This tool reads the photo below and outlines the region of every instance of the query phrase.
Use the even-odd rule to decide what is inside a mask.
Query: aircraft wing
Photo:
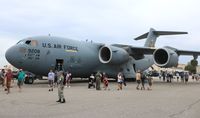
[[[191,51],[181,50],[177,50],[177,54],[180,55],[193,55],[195,59],[199,56],[197,55],[200,55],[200,52],[198,51]]]
[[[195,60],[198,56],[199,54],[200,56],[200,51],[193,51],[185,50],[181,50],[168,46],[166,46],[164,47],[170,49],[174,51],[180,56],[181,55],[186,55],[184,56],[190,55],[194,56]]]
[[[145,47],[137,47],[128,45],[114,44],[112,45],[114,46],[123,48],[128,51],[128,53],[136,59],[140,59],[144,57],[144,54],[148,55],[149,54],[153,54],[153,53],[156,49],[157,48]],[[179,50],[175,48],[168,46],[163,47],[169,49],[170,49],[176,52],[179,56],[182,55],[187,55],[185,56],[189,55],[193,56],[195,59],[200,55],[200,51],[193,51],[183,50]]]
[[[132,53],[136,53],[147,54],[153,54],[153,53],[156,49],[157,48],[147,47],[137,47],[128,45],[116,44],[111,45],[113,46],[120,47],[125,49],[129,52],[130,51],[132,51]]]
[[[146,55],[150,54],[154,54],[153,53],[156,49],[157,48],[143,47],[137,47],[128,45],[116,44],[111,45],[114,46],[122,48],[126,50],[127,50],[127,52],[137,60],[138,59],[142,59],[144,56],[144,54],[148,54]]]

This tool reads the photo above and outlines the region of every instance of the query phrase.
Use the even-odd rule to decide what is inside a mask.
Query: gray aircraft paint
[[[30,37],[22,40],[15,45],[8,49],[6,53],[6,59],[14,66],[34,73],[40,75],[47,75],[50,68],[55,68],[56,64],[56,59],[62,59],[64,63],[63,62],[63,66],[65,71],[70,71],[73,75],[73,77],[88,77],[91,73],[99,71],[107,73],[109,77],[113,77],[115,78],[118,72],[122,71],[126,78],[135,78],[135,70],[145,70],[154,64],[154,58],[152,54],[156,51],[156,49],[148,48],[154,46],[157,37],[153,36],[154,34],[151,32],[161,33],[161,35],[167,35],[171,33],[175,34],[179,32],[161,32],[150,29],[150,33],[142,35],[138,39],[144,38],[148,36],[147,40],[144,47],[138,47],[123,45],[119,44],[113,45],[117,49],[121,49],[126,50],[129,54],[128,60],[120,64],[116,64],[102,63],[99,58],[99,50],[106,44],[88,42],[80,41],[64,38],[49,36],[44,36]],[[200,52],[178,50],[174,48],[173,52],[179,55],[182,53],[187,55],[191,55],[195,56],[200,54]],[[111,53],[117,54],[119,52],[111,49]],[[171,48],[166,48],[165,47],[166,51],[171,51]],[[28,44],[29,39],[34,44]],[[149,40],[152,40],[151,37],[153,37],[153,43]],[[116,58],[120,57],[122,55],[117,55]],[[163,50],[159,51],[162,52]]]

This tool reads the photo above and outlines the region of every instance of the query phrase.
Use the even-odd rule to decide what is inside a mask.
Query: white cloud
[[[198,15],[200,14],[199,1],[197,0],[141,0],[139,1],[131,0],[64,0],[8,0],[4,1],[0,1],[0,44],[5,43],[7,44],[5,48],[9,47],[13,42],[29,36],[38,35],[45,35],[49,34],[81,40],[89,39],[97,42],[114,43],[122,43],[142,46],[145,40],[135,42],[132,38],[147,32],[150,27],[153,27],[158,30],[173,30],[188,31],[189,35],[160,37],[156,45],[159,47],[166,45],[170,45],[182,49],[199,50],[198,41],[200,22],[199,24],[200,18]],[[5,49],[1,49],[1,63],[3,61],[2,56],[5,52]],[[4,42],[3,39],[9,39],[8,41]]]
[[[0,45],[1,43],[0,48],[1,46],[0,51],[0,60],[1,64],[0,62],[0,68],[5,67],[3,66],[8,65],[8,63],[5,58],[5,53],[8,48],[17,43],[18,39],[17,40],[15,36],[15,39],[13,36],[12,38],[10,34],[10,37],[2,36],[1,32],[0,34]]]

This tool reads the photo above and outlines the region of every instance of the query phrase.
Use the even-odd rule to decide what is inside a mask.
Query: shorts
[[[122,84],[123,82],[122,81],[118,81],[118,84]]]
[[[22,86],[23,85],[23,81],[22,80],[18,80],[17,84],[18,86]]]
[[[11,86],[11,82],[7,82],[6,85],[7,88],[10,88]]]
[[[49,80],[49,85],[52,86],[53,86],[53,80]]]
[[[149,86],[152,86],[152,82],[149,82]]]
[[[103,84],[107,87],[108,87],[108,83]]]
[[[2,84],[4,84],[4,79],[0,78],[0,84],[4,85]]]
[[[139,85],[141,82],[140,80],[136,80],[136,81]]]

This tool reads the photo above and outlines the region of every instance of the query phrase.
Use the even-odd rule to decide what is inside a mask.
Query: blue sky
[[[42,35],[46,35],[50,34],[56,36],[71,38],[77,40],[86,40],[86,39],[108,44],[117,43],[139,46],[143,46],[145,40],[138,41],[134,41],[133,38],[147,32],[152,27],[158,30],[187,31],[190,34],[186,35],[169,36],[159,37],[156,43],[156,47],[162,47],[166,45],[186,50],[196,50],[200,51],[199,41],[200,23],[200,9],[198,0],[0,0],[0,64],[0,68],[8,63],[5,58],[5,52],[8,48],[16,43],[21,39],[31,36]],[[193,58],[191,57],[180,57],[180,63],[186,63]]]

